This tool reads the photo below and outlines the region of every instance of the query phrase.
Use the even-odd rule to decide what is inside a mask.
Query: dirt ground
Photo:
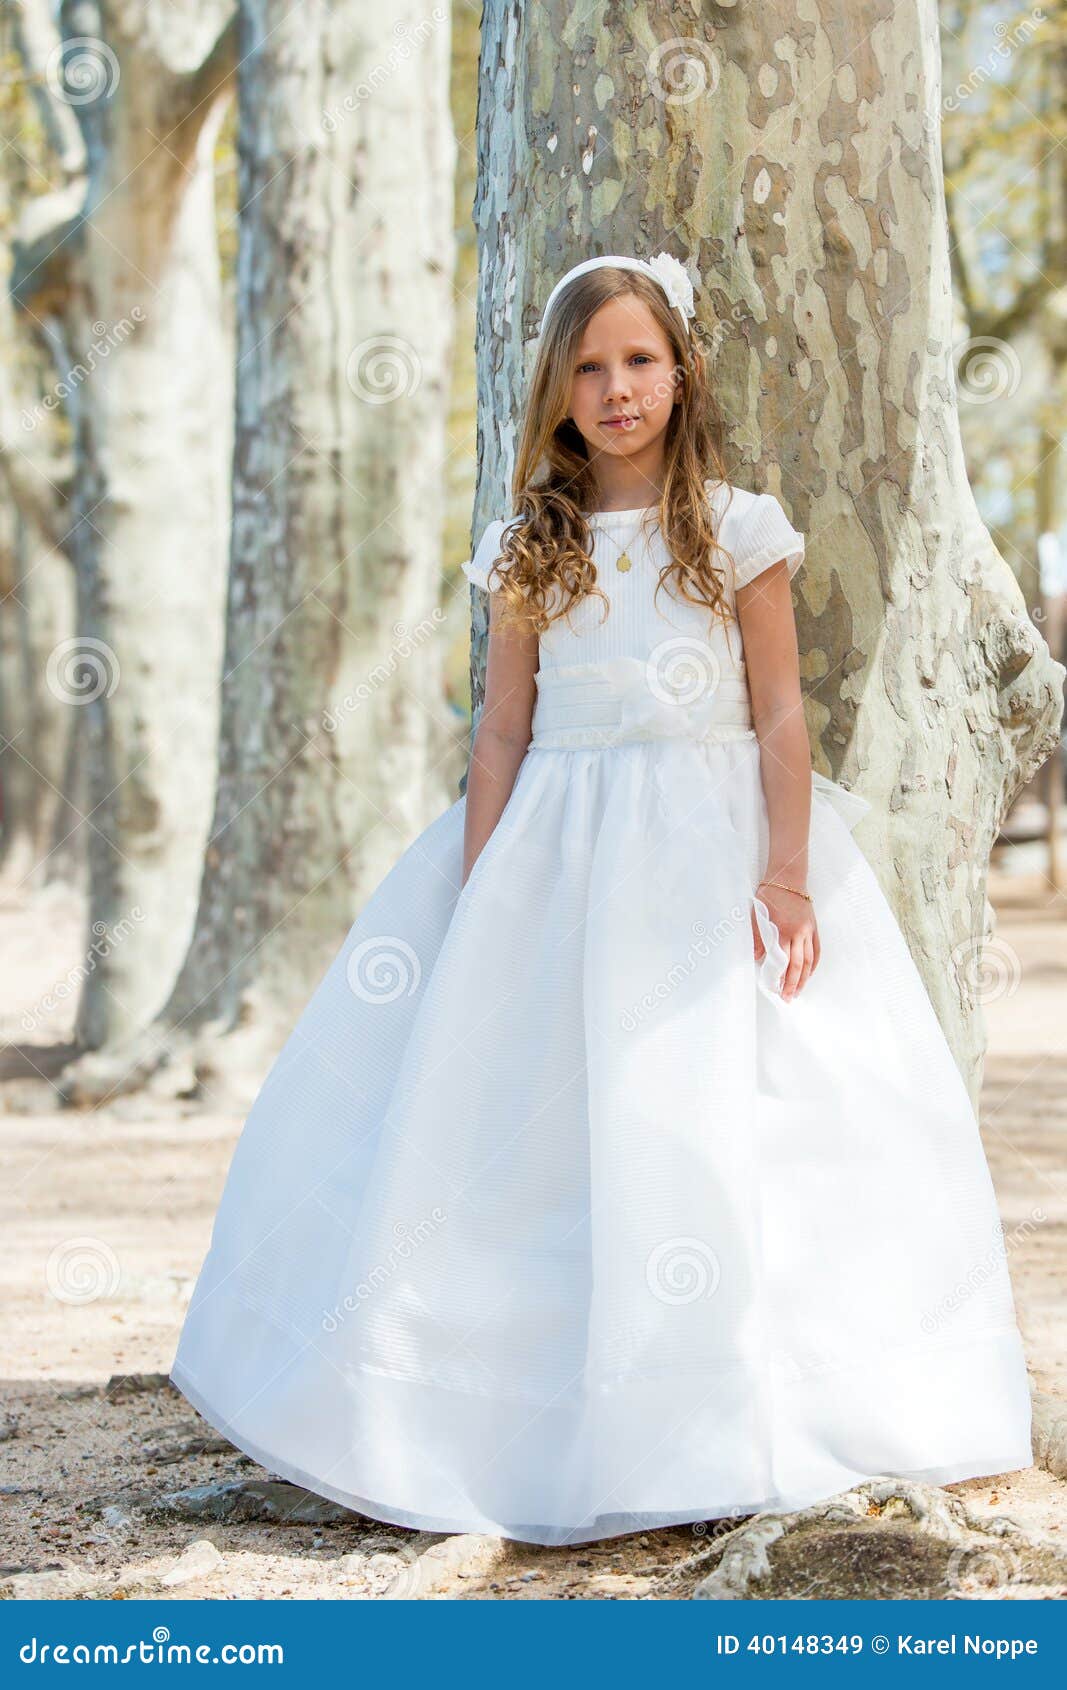
[[[572,1599],[677,1594],[688,1566],[738,1523],[713,1522],[560,1550],[478,1538],[437,1538],[362,1520],[312,1498],[293,1514],[291,1490],[281,1490],[258,1465],[218,1438],[165,1379],[188,1298],[209,1241],[211,1222],[241,1120],[134,1097],[92,1114],[56,1110],[50,1084],[32,1076],[0,1084],[5,1173],[1,1200],[7,1249],[2,1265],[6,1353],[0,1410],[0,1595],[215,1598],[427,1596]],[[998,922],[984,994],[989,1043],[981,1126],[1005,1229],[1017,1307],[1035,1389],[1067,1402],[1067,1265],[1064,1157],[1067,1111],[1067,895],[1053,893],[1043,876],[1041,847],[1015,850],[990,885]],[[81,942],[78,900],[59,887],[31,896],[0,887],[0,938],[6,957],[0,1037],[45,1042],[69,1037],[74,1002],[68,997],[41,1013],[42,1000],[56,996],[57,957],[76,960]],[[1034,1467],[1022,1473],[949,1487],[981,1518],[1006,1516],[1046,1543],[1067,1551],[1066,1481]],[[167,1498],[222,1481],[239,1489],[174,1504]]]

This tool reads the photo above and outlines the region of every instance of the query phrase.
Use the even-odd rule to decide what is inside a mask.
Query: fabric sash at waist
[[[714,652],[677,655],[675,662],[620,657],[597,663],[549,668],[538,671],[531,744],[538,748],[600,747],[629,742],[679,737],[706,740],[755,737],[746,678],[734,672],[721,673]]]

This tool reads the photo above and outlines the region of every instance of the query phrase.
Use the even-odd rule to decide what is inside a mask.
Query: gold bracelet
[[[762,880],[757,884],[761,886],[766,885],[775,886],[805,898],[808,902],[813,902],[811,895],[796,888],[790,887],[778,882],[770,880]]]

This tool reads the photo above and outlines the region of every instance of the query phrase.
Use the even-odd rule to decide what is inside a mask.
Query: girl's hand
[[[781,996],[788,1002],[804,987],[818,963],[821,950],[813,904],[797,894],[760,882],[755,892],[766,906],[789,958],[782,977]],[[766,954],[753,908],[750,913],[756,960],[761,961]]]

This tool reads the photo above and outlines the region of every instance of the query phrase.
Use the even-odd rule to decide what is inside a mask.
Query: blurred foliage
[[[228,104],[216,144],[214,159],[215,173],[215,186],[221,279],[228,298],[232,295],[237,263],[238,221],[237,124],[237,102],[232,98]]]
[[[62,174],[45,135],[32,85],[27,76],[17,47],[15,33],[16,0],[3,0],[0,4],[0,146],[4,165],[0,173],[0,233],[6,244],[19,209],[26,199],[46,193],[62,185]]]

